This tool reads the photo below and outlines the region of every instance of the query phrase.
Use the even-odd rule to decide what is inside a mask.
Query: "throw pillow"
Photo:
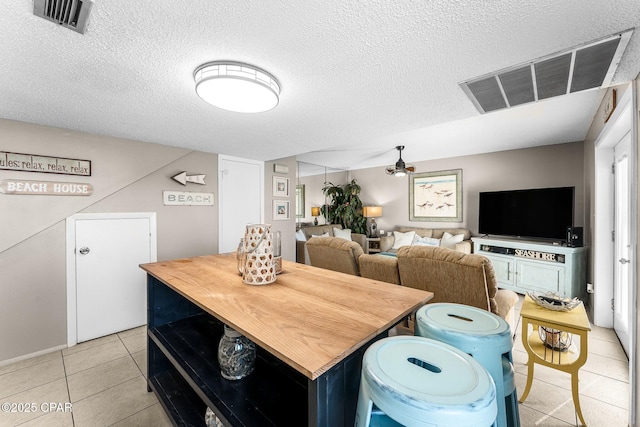
[[[416,236],[415,241],[414,239],[413,245],[418,246],[436,246],[436,247],[440,246],[441,242],[441,240],[436,238],[426,237],[422,237]]]
[[[312,237],[330,237],[328,232],[326,232],[320,235],[312,235]]]
[[[333,228],[334,237],[345,239],[345,240],[352,241],[351,234],[351,229],[343,229]]]
[[[455,250],[455,248],[456,244],[462,242],[464,238],[464,234],[459,234],[454,236],[448,232],[444,232],[441,241],[440,246],[446,248]]]
[[[397,250],[402,246],[410,246],[415,238],[415,231],[410,231],[405,233],[394,231],[394,242],[392,248]]]
[[[306,241],[306,236],[303,231],[304,230],[298,230],[296,233],[296,240],[299,241]]]

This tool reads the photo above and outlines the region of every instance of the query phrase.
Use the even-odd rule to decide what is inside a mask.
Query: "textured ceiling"
[[[495,1],[490,2],[437,0],[414,2],[384,0],[338,1],[159,0],[149,1],[95,0],[84,36],[34,16],[32,0],[5,0],[0,3],[0,59],[0,117],[10,119],[248,158],[269,160],[296,155],[304,161],[335,167],[354,168],[395,163],[395,145],[406,145],[403,157],[407,162],[485,152],[583,140],[602,97],[602,90],[591,90],[480,116],[458,84],[463,81],[602,38],[640,25],[639,0]],[[231,113],[207,105],[194,93],[193,70],[203,63],[226,59],[257,65],[273,74],[282,85],[280,104],[269,112],[254,114]],[[634,80],[640,70],[640,31],[634,31],[611,84]]]

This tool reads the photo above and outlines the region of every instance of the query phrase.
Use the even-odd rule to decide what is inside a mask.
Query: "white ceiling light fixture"
[[[205,64],[197,68],[194,73],[197,94],[206,102],[219,108],[235,112],[250,113],[264,112],[273,109],[279,103],[280,84],[274,77],[265,71],[248,64],[226,61],[218,61]]]
[[[399,152],[399,158],[395,165],[387,166],[384,171],[389,175],[392,175],[398,177],[402,177],[408,174],[411,174],[415,172],[415,166],[410,164],[406,164],[403,160],[401,156],[402,154],[402,150],[406,147],[402,146],[396,146],[396,148]]]

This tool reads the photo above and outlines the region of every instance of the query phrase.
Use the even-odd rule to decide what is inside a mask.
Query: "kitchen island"
[[[432,293],[285,261],[275,283],[260,286],[244,285],[236,267],[235,254],[222,254],[146,264],[141,265],[148,277],[148,388],[155,392],[166,411],[176,425],[204,425],[204,416],[207,405],[228,426],[250,426],[304,425],[313,426],[353,426],[360,380],[362,356],[369,345],[387,335],[388,330],[433,297]],[[237,381],[226,380],[220,375],[217,359],[217,346],[223,331],[223,324],[227,324],[253,341],[257,348],[256,369],[249,376]]]

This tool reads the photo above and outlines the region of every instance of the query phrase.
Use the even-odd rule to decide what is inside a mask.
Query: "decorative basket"
[[[536,304],[544,308],[555,311],[569,311],[578,306],[582,302],[576,298],[568,298],[562,297],[556,293],[548,292],[542,295],[530,291],[526,293]]]
[[[539,326],[538,333],[541,340],[545,346],[553,350],[565,352],[569,349],[572,343],[572,334],[565,331],[550,328],[542,326]]]

